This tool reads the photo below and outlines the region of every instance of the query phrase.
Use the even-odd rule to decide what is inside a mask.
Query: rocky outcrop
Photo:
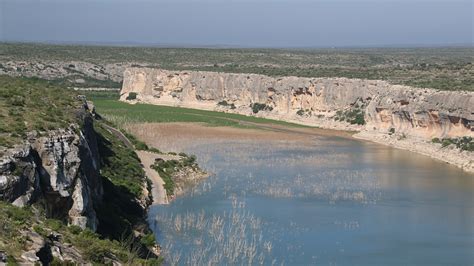
[[[360,131],[387,134],[424,141],[429,141],[434,138],[470,136],[474,138],[474,92],[456,91],[456,92],[414,88],[406,86],[394,85],[384,81],[340,78],[315,78],[283,77],[277,78],[253,74],[239,74],[191,71],[170,71],[146,68],[128,68],[124,73],[123,85],[120,100],[132,103],[137,102],[231,112],[249,115],[258,112],[254,115],[332,129]],[[461,165],[474,165],[471,152]],[[256,103],[264,107],[257,110],[250,108]]]
[[[96,229],[98,223],[94,206],[100,204],[103,192],[102,183],[99,173],[99,158],[92,117],[86,110],[79,114],[82,125],[72,124],[69,128],[50,131],[43,136],[36,133],[31,133],[26,141],[6,151],[0,161],[0,199],[8,201],[18,206],[23,206],[38,202],[44,205],[48,217],[67,220],[69,224],[77,225],[83,228]]]

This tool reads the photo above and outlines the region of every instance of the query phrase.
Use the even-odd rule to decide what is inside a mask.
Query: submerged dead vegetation
[[[208,214],[203,211],[195,212],[188,212],[184,214],[166,215],[158,215],[155,222],[169,235],[175,235],[172,241],[164,240],[166,244],[163,248],[164,256],[169,259],[170,265],[198,265],[211,264],[215,265],[230,264],[237,265],[246,264],[250,265],[259,264],[274,264],[278,262],[272,258],[272,242],[264,238],[262,234],[262,226],[264,226],[262,220],[245,210],[245,202],[239,202],[236,196],[230,198],[233,203],[233,209],[228,213],[224,213],[220,215],[214,214]],[[180,246],[177,250],[172,242],[178,240],[180,241]]]

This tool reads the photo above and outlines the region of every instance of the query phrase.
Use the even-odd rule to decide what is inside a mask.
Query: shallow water
[[[307,142],[230,140],[218,143],[196,145],[188,148],[187,152],[197,154],[200,166],[215,174],[184,196],[177,199],[167,206],[153,206],[149,213],[149,219],[163,248],[166,259],[170,264],[275,264],[293,265],[297,264],[380,265],[421,264],[472,265],[474,261],[474,176],[449,165],[420,155],[383,146],[341,138],[318,136]]]

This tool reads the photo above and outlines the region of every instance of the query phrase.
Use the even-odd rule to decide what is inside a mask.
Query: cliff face
[[[341,78],[310,78],[288,77],[275,78],[261,75],[182,71],[167,71],[158,69],[128,68],[124,73],[123,86],[120,99],[124,101],[179,106],[212,110],[217,110],[247,114],[252,114],[251,104],[258,103],[264,104],[268,107],[257,114],[266,117],[315,125],[325,128],[380,132],[385,133],[394,132],[427,139],[443,137],[474,136],[474,92],[453,92],[428,89],[417,89],[405,86],[393,85],[383,81],[376,81]],[[346,117],[359,112],[364,120],[355,123]],[[225,105],[217,104],[222,101],[227,101]],[[235,107],[230,108],[233,103]]]
[[[85,111],[79,115],[83,125],[81,131],[78,125],[72,125],[68,128],[50,131],[44,136],[30,135],[27,141],[5,152],[4,156],[0,158],[0,199],[11,202],[19,207],[39,202],[45,206],[47,217],[65,219],[71,224],[86,228],[96,229],[98,224],[96,213],[94,209],[94,204],[100,204],[103,193],[102,183],[99,173],[99,156],[92,118],[88,112]]]

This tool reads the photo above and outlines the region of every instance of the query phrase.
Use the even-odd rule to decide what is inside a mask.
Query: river
[[[153,205],[149,213],[149,220],[169,264],[233,264],[300,265],[316,264],[329,265],[402,265],[413,264],[472,265],[474,261],[474,176],[457,168],[421,155],[376,144],[327,135],[315,135],[304,139],[226,139],[193,142],[184,148],[186,152],[196,154],[201,167],[212,173],[211,177],[168,205]]]

